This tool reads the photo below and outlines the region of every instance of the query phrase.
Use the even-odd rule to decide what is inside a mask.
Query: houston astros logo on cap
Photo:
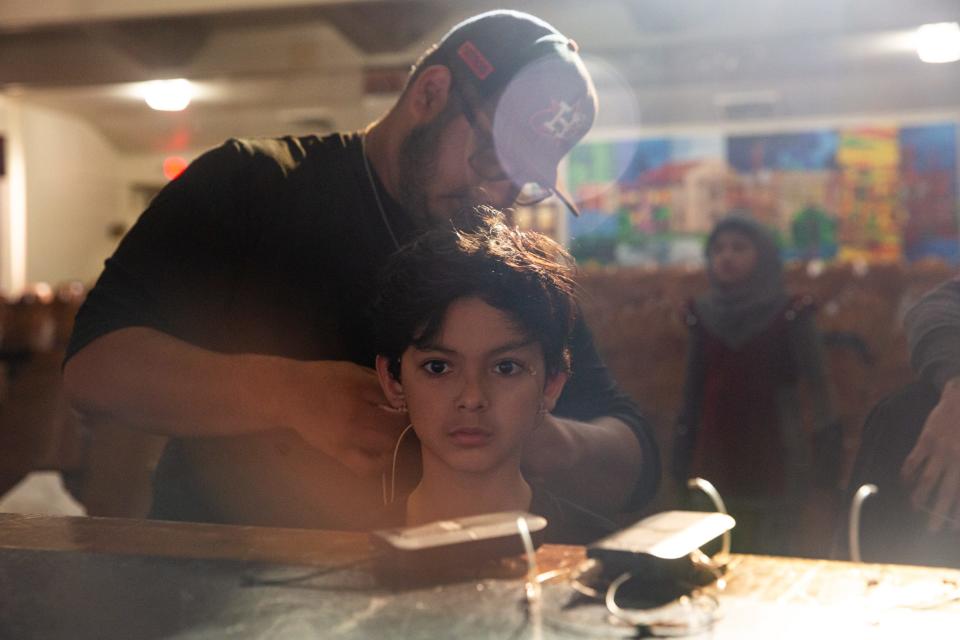
[[[582,100],[572,105],[563,100],[553,99],[548,107],[534,113],[530,119],[530,125],[534,131],[543,136],[553,138],[558,142],[568,142],[578,140],[590,126],[591,121],[580,108]]]

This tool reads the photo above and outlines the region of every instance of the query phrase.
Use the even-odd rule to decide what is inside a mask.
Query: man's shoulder
[[[292,171],[307,161],[321,161],[327,158],[335,158],[338,154],[346,152],[352,140],[353,134],[335,133],[321,137],[316,135],[251,138],[230,138],[214,151],[253,161],[274,164],[286,172]]]

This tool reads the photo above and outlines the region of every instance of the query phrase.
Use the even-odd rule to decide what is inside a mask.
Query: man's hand
[[[530,479],[542,482],[545,478],[558,470],[566,471],[572,468],[577,462],[575,452],[576,442],[567,426],[551,414],[547,414],[536,428],[528,434],[523,446],[522,459],[522,465],[526,474]]]
[[[337,361],[290,361],[291,375],[284,376],[275,400],[281,426],[293,429],[310,445],[338,461],[359,475],[369,476],[381,472],[385,467],[399,435],[408,422],[407,415],[390,407],[380,387],[375,371],[349,362]]]
[[[521,464],[525,475],[532,480],[542,482],[554,493],[595,511],[613,513],[622,508],[633,491],[641,466],[644,462],[639,442],[627,425],[615,417],[601,417],[587,423],[546,414],[542,424],[532,431],[525,441]]]
[[[960,530],[960,378],[954,378],[945,385],[939,402],[927,418],[917,443],[905,461],[901,471],[902,479],[913,486],[911,497],[914,508],[930,512],[928,528],[931,532],[938,532],[945,522],[952,522],[953,530]]]

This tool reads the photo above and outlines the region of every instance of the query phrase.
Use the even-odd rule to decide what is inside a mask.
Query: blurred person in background
[[[407,419],[389,408],[373,369],[375,354],[367,309],[382,263],[402,244],[436,225],[470,227],[473,204],[513,207],[556,194],[557,163],[593,124],[597,96],[574,42],[540,19],[516,11],[483,13],[456,26],[416,64],[395,106],[362,132],[264,140],[233,140],[203,155],[156,197],[113,254],[79,314],[64,367],[65,383],[76,407],[91,421],[105,421],[171,437],[154,476],[153,518],[347,529],[367,528],[381,499],[381,474]],[[639,508],[654,494],[659,480],[659,457],[648,423],[612,380],[582,321],[575,326],[571,349],[576,374],[523,453],[524,472],[547,483],[554,492],[604,512]]]
[[[710,290],[689,303],[685,316],[690,335],[682,408],[676,424],[672,474],[682,486],[689,477],[701,476],[715,485],[737,523],[732,539],[736,551],[790,555],[796,550],[790,539],[799,524],[799,513],[812,482],[811,453],[803,428],[800,383],[810,390],[814,417],[814,437],[820,480],[834,481],[841,454],[841,431],[835,419],[811,299],[787,294],[779,250],[771,234],[756,221],[744,215],[731,215],[715,225],[704,246]]]

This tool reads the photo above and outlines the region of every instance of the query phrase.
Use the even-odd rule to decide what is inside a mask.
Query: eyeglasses
[[[451,88],[456,94],[462,105],[463,114],[478,140],[477,148],[468,159],[471,169],[484,180],[492,182],[510,180],[520,188],[514,200],[515,206],[533,206],[558,193],[553,188],[533,181],[519,183],[504,170],[497,155],[492,132],[482,126],[478,120],[476,111],[459,88],[456,83],[452,81]],[[566,200],[561,197],[566,205]]]

